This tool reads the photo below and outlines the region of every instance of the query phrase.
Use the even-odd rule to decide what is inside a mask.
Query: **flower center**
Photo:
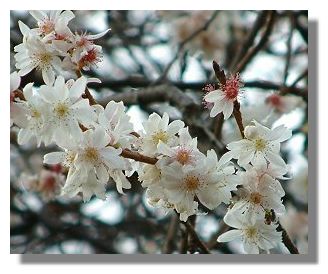
[[[32,109],[31,112],[31,117],[37,119],[41,118],[41,113],[35,109]]]
[[[246,237],[250,239],[254,239],[257,235],[257,229],[254,227],[250,227],[246,229],[245,228],[245,233]]]
[[[84,156],[87,161],[92,162],[93,162],[93,163],[98,161],[99,157],[99,153],[97,149],[93,147],[89,147],[85,149],[85,151]]]
[[[223,92],[225,93],[225,97],[229,100],[235,100],[237,97],[239,93],[240,88],[243,86],[241,82],[241,80],[239,74],[236,74],[236,75],[229,77],[231,78],[226,79],[226,83],[222,87]]]
[[[152,135],[152,139],[155,144],[158,144],[160,140],[161,141],[164,143],[167,143],[169,138],[168,134],[165,132],[161,130]]]
[[[100,52],[97,51],[96,48],[92,48],[91,50],[87,51],[87,53],[79,60],[78,64],[80,68],[82,68],[86,66],[88,67],[92,65],[96,65],[98,63],[102,61],[102,57],[100,53]]]
[[[68,108],[67,104],[63,103],[58,103],[55,107],[55,112],[59,118],[64,118],[69,112],[69,106]]]
[[[182,148],[178,150],[176,156],[176,160],[183,165],[187,164],[191,162],[191,158],[190,151],[186,149]]]
[[[75,159],[76,155],[76,153],[72,151],[68,151],[66,155],[64,164],[66,167],[70,167],[73,163]]]
[[[190,176],[188,176],[184,179],[184,183],[186,187],[187,191],[193,192],[194,191],[199,188],[201,182],[200,181],[198,177],[189,175]]]
[[[263,151],[266,147],[267,142],[263,139],[262,138],[258,138],[254,141],[255,149],[258,151]]]
[[[50,65],[52,60],[52,56],[48,53],[41,53],[33,56],[34,62],[38,67],[38,68],[42,70],[50,68]]]
[[[262,195],[260,193],[256,192],[252,193],[251,193],[250,197],[250,201],[254,204],[260,204],[262,201]]]

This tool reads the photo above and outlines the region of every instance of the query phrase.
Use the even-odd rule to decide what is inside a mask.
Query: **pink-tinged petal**
[[[219,242],[228,242],[236,239],[242,236],[242,231],[237,229],[233,229],[233,230],[228,231],[220,235],[217,240]]]

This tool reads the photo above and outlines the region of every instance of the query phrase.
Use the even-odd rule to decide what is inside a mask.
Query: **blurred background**
[[[199,147],[202,152],[212,148],[221,156],[227,143],[239,139],[239,131],[233,119],[225,121],[220,115],[214,119],[209,119],[209,111],[201,104],[206,84],[217,85],[212,66],[213,59],[219,63],[227,74],[239,72],[244,84],[242,95],[240,99],[244,125],[255,119],[269,127],[284,124],[293,130],[293,137],[282,145],[282,153],[290,168],[291,179],[280,182],[287,193],[283,200],[287,211],[281,222],[302,254],[307,252],[308,219],[307,211],[308,164],[307,160],[308,140],[307,106],[308,78],[308,17],[306,11],[81,11],[74,11],[76,17],[68,24],[73,31],[97,33],[111,27],[110,33],[95,42],[103,47],[103,61],[84,74],[102,79],[102,84],[90,84],[91,91],[97,101],[104,105],[111,100],[124,101],[136,131],[142,130],[142,124],[153,111],[161,114],[165,111],[169,113],[171,119],[182,119],[189,127],[191,135],[198,138]],[[149,205],[136,175],[131,176],[132,189],[125,191],[126,195],[117,194],[114,183],[108,183],[108,198],[105,202],[94,197],[87,203],[83,203],[81,198],[69,199],[59,197],[60,187],[65,179],[60,166],[47,167],[42,164],[43,154],[57,150],[55,146],[37,148],[35,144],[19,147],[15,139],[19,128],[12,126],[11,134],[11,253],[66,253],[75,254],[106,253],[172,253],[199,252],[191,244],[186,251],[185,244],[189,239],[185,226],[181,225],[176,214],[167,214]],[[221,206],[205,215],[197,216],[194,228],[213,253],[243,253],[240,241],[217,244],[216,239],[224,230],[222,219],[226,211],[226,206]],[[13,47],[23,42],[18,26],[19,19],[32,28],[37,24],[27,11],[11,11],[11,71],[15,70]],[[22,78],[21,88],[31,81],[40,86],[43,80],[37,70]],[[282,244],[273,253],[289,253]],[[75,76],[65,75],[67,79]]]

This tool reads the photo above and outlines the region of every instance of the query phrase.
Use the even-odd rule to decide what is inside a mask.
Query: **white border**
[[[21,264],[19,255],[9,255],[9,167],[9,102],[8,94],[9,84],[9,9],[16,9],[99,9],[202,9],[310,9],[309,20],[318,20],[319,30],[319,111],[319,184],[319,213],[318,217],[320,226],[319,241],[319,264],[301,265],[280,265],[276,264],[240,265],[217,264],[213,265],[169,265],[151,264],[138,266],[157,273],[172,271],[172,273],[187,272],[194,272],[203,273],[211,271],[226,273],[238,272],[243,273],[308,273],[313,270],[323,272],[327,264],[327,246],[328,242],[327,223],[327,206],[325,202],[328,191],[328,181],[324,172],[327,161],[325,157],[328,152],[327,120],[328,116],[328,89],[325,82],[328,61],[327,28],[328,13],[323,1],[283,0],[267,1],[263,0],[253,1],[238,0],[232,1],[205,0],[199,1],[183,0],[171,1],[175,4],[170,5],[167,1],[142,0],[126,1],[121,0],[115,1],[84,0],[74,1],[61,0],[49,1],[42,0],[38,1],[5,0],[1,1],[0,18],[1,38],[0,42],[1,78],[1,91],[2,99],[0,103],[1,116],[0,123],[1,132],[0,137],[1,162],[0,163],[2,178],[1,183],[1,217],[0,233],[1,263],[2,273],[15,273],[19,271],[26,273],[53,273],[73,271],[81,273],[87,273],[101,271],[122,271],[122,265],[37,265],[39,266]],[[135,265],[125,265],[124,270],[134,273],[138,270]]]

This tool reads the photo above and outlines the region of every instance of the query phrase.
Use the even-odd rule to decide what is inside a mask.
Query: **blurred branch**
[[[219,11],[214,11],[212,15],[208,21],[200,28],[198,29],[184,40],[178,44],[178,48],[176,53],[175,55],[169,64],[167,65],[162,74],[155,82],[156,83],[162,82],[165,78],[166,79],[168,73],[170,69],[174,63],[176,61],[183,50],[185,45],[192,40],[198,35],[202,32],[207,30],[208,28],[218,15]]]
[[[240,49],[238,53],[236,55],[233,63],[232,64],[232,68],[236,66],[238,61],[242,59],[245,55],[254,42],[255,39],[259,32],[259,31],[263,26],[267,17],[268,13],[268,11],[263,11],[259,13],[257,18],[252,28],[249,32],[244,42],[240,47]]]
[[[255,56],[261,50],[268,40],[273,28],[275,17],[275,11],[270,11],[267,16],[266,24],[264,32],[257,45],[249,49],[248,51],[242,59],[238,63],[233,71],[234,73],[238,72],[242,72]]]
[[[198,247],[200,248],[202,252],[206,254],[210,254],[211,253],[207,246],[200,240],[194,228],[190,223],[189,221],[185,222],[182,222],[186,227],[189,233],[190,233]]]

